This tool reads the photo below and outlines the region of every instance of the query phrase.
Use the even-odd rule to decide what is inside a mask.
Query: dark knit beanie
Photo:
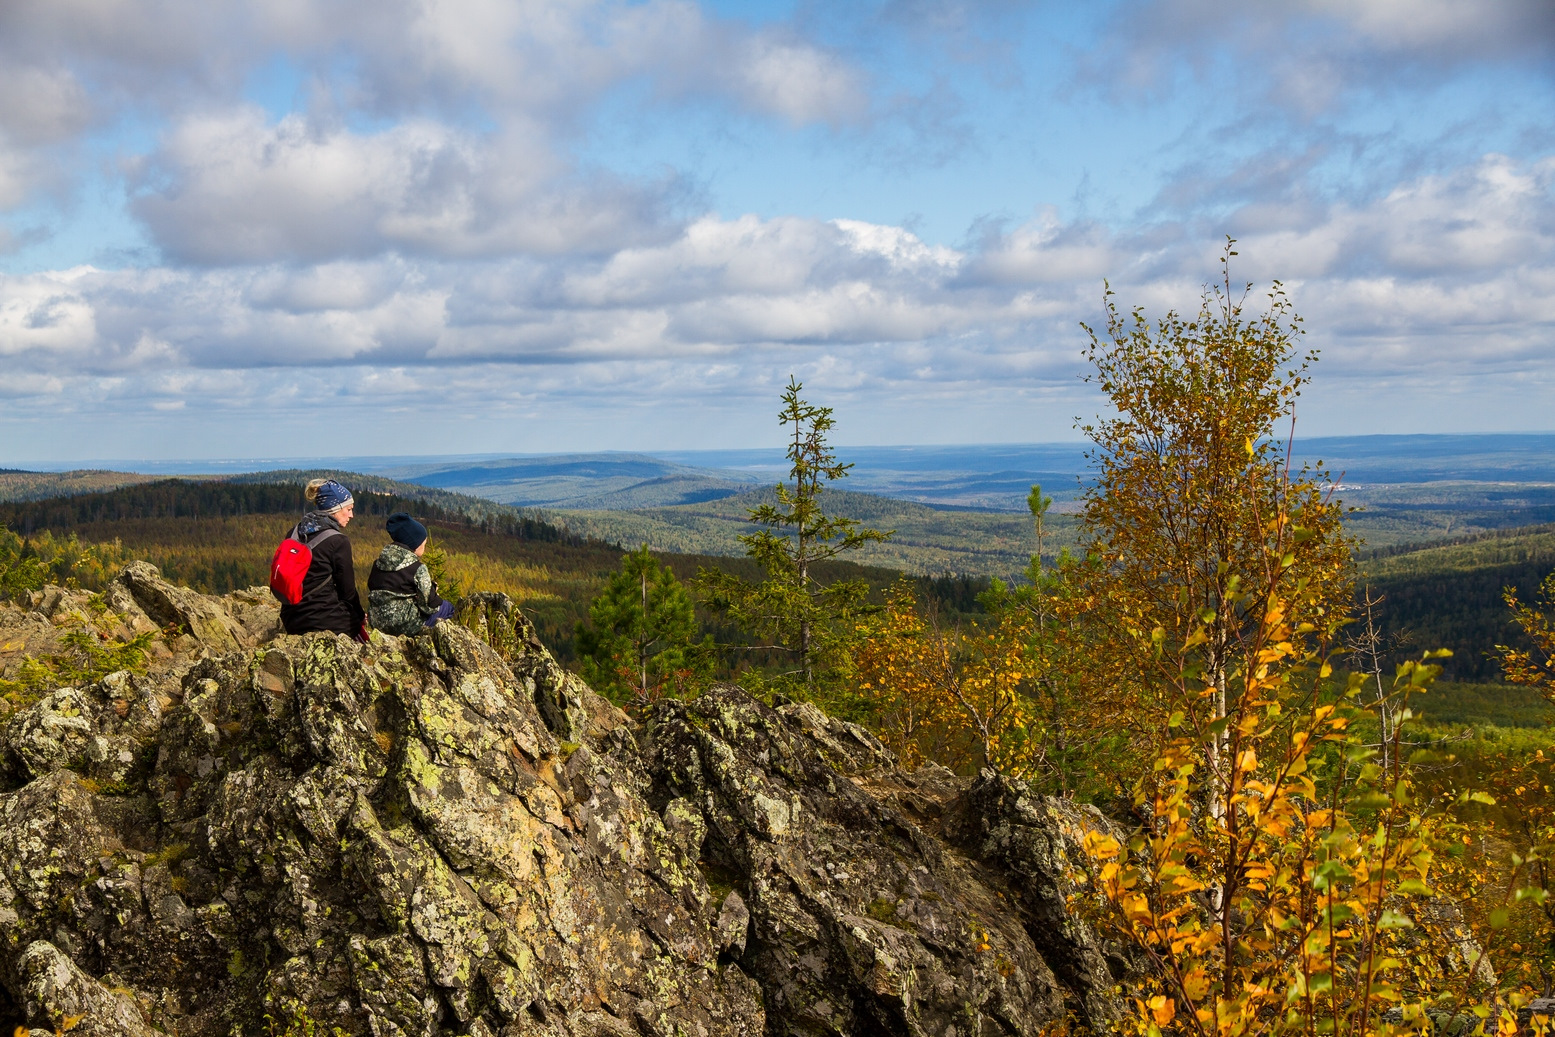
[[[392,514],[386,521],[386,529],[392,540],[413,551],[427,539],[428,532],[425,526],[405,512]]]

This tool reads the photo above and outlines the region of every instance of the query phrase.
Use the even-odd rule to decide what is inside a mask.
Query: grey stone
[[[720,953],[738,957],[744,953],[746,947],[750,918],[748,909],[737,891],[731,890],[724,899],[719,911],[715,927],[716,936],[715,943]]]
[[[146,1023],[137,1004],[122,994],[111,991],[85,973],[68,957],[49,942],[37,941],[28,946],[17,960],[16,967],[30,1022],[47,1024],[50,1032],[68,1031],[83,1037],[151,1037],[154,1032]]]
[[[88,1007],[95,1033],[173,1032],[198,1037],[286,1030],[425,1037],[546,1035],[1033,1034],[1073,1014],[1101,1025],[1117,1011],[1094,936],[1062,908],[1065,825],[1091,823],[990,777],[971,783],[939,770],[905,773],[871,734],[806,705],[772,709],[727,686],[689,703],[665,702],[638,726],[559,665],[509,599],[485,595],[428,633],[361,644],[333,634],[280,635],[271,604],[258,594],[209,598],[165,583],[150,566],[131,565],[115,584],[123,628],[168,627],[170,647],[146,676],[118,674],[86,688],[58,688],[0,724],[0,932],[0,1004],[26,1005],[26,1024],[49,1031]],[[0,627],[32,630],[23,613],[0,606]]]

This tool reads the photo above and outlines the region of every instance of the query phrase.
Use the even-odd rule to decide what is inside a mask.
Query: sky
[[[0,465],[75,459],[383,455],[764,447],[778,442],[778,393],[792,375],[812,402],[835,408],[839,444],[1009,443],[1069,440],[1102,405],[1085,376],[1083,323],[1102,323],[1104,281],[1125,311],[1193,310],[1233,236],[1232,281],[1254,283],[1253,304],[1279,279],[1321,356],[1298,418],[1304,435],[1555,429],[1555,5],[1546,0],[1310,0],[1234,5],[1198,0],[1123,0],[1087,4],[978,0],[643,0],[8,0],[0,6]]]

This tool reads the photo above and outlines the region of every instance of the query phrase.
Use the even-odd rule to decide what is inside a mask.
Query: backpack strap
[[[300,521],[291,532],[290,537],[303,543],[311,549],[316,545],[334,535],[343,535],[340,530],[327,527],[322,528],[315,533],[310,541],[304,539],[300,534]]]

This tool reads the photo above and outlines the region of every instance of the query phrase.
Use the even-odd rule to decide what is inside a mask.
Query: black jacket
[[[293,534],[313,550],[312,562],[304,579],[302,598],[297,605],[282,604],[281,618],[285,632],[293,634],[327,630],[354,636],[359,630],[365,614],[356,588],[352,551],[349,539],[344,535],[331,536],[315,543],[318,533],[326,528],[344,532],[333,517],[316,512],[305,514]]]

